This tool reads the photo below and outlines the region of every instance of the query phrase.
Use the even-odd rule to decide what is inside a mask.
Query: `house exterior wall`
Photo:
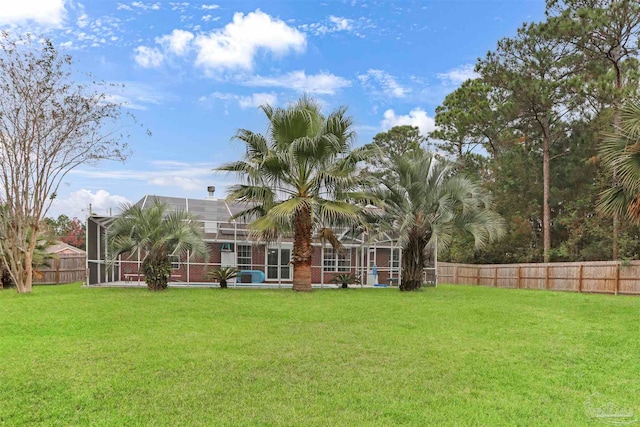
[[[227,242],[207,242],[208,256],[207,260],[201,259],[193,259],[187,260],[185,256],[180,260],[177,268],[171,270],[171,280],[181,282],[212,282],[207,276],[210,270],[221,266],[223,244],[230,244]],[[365,257],[370,251],[365,247],[350,246],[350,265],[344,270],[335,268],[325,269],[323,262],[323,248],[319,245],[314,245],[312,255],[312,283],[317,284],[330,284],[336,275],[352,273],[360,277],[363,283],[367,283],[366,275],[372,273],[368,267],[360,265],[361,250],[365,252]],[[397,269],[392,271],[390,263],[391,248],[376,247],[376,265],[378,272],[378,284],[388,284],[390,277],[398,277]],[[119,277],[117,273],[114,280],[129,281],[136,281],[138,272],[141,264],[138,260],[137,254],[122,254],[120,263],[121,267]],[[239,245],[251,245],[251,270],[257,270],[266,273],[266,245],[254,242],[244,241],[238,241]],[[237,261],[237,253],[232,243],[231,248],[234,255],[234,262]],[[291,279],[280,281],[284,283],[291,283]],[[325,250],[331,247],[326,245]],[[143,253],[140,258],[145,258]]]
[[[190,282],[208,282],[208,271],[230,261],[229,257],[222,257],[223,244],[234,253],[231,264],[235,266],[237,259],[236,244],[251,244],[251,270],[258,270],[267,273],[267,244],[249,240],[246,224],[228,222],[229,216],[239,208],[220,200],[201,200],[164,197],[163,200],[176,209],[185,209],[200,216],[204,235],[209,251],[207,260],[190,260],[182,259],[172,273],[171,281]],[[371,283],[372,264],[368,258],[375,249],[375,264],[378,272],[377,283],[388,284],[391,277],[397,280],[400,269],[390,266],[392,246],[390,241],[378,242],[372,247],[347,238],[342,244],[350,250],[350,265],[325,269],[323,255],[323,247],[320,243],[313,244],[312,261],[312,283],[317,284],[329,284],[335,275],[345,273],[352,273],[359,277],[364,284]],[[136,280],[141,264],[136,253],[131,257],[126,254],[121,255],[121,261],[114,267],[108,267],[106,261],[105,233],[113,219],[109,217],[89,217],[87,224],[87,244],[89,279],[90,284],[119,280],[124,281]],[[283,239],[281,243],[272,247],[292,248],[291,240]],[[281,280],[282,283],[291,283],[293,275],[292,269],[290,278]],[[147,197],[137,203],[144,207]],[[324,248],[330,248],[329,244],[325,243]]]

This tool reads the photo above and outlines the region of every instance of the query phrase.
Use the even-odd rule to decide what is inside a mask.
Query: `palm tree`
[[[400,286],[401,291],[417,290],[422,284],[422,275],[431,251],[435,248],[436,240],[439,248],[445,248],[450,244],[455,230],[460,229],[469,232],[474,236],[476,248],[504,235],[505,222],[498,214],[491,210],[491,199],[489,194],[473,181],[456,173],[456,167],[451,162],[436,158],[424,149],[392,158],[392,174],[383,179],[380,188],[375,195],[383,202],[381,209],[369,211],[369,220],[375,231],[396,236],[402,249],[402,278]]]
[[[341,285],[341,289],[348,289],[348,284],[361,284],[360,279],[353,273],[345,273],[339,274],[334,276],[331,280],[331,282]]]
[[[293,235],[293,248],[290,262],[294,266],[293,289],[297,291],[311,291],[312,234],[314,230],[327,239],[336,247],[340,244],[331,231],[334,226],[356,224],[361,218],[361,208],[353,201],[366,199],[366,195],[356,191],[362,184],[358,176],[357,164],[370,157],[371,149],[361,148],[351,150],[354,135],[351,118],[346,116],[346,108],[340,108],[325,116],[321,113],[319,104],[312,99],[305,96],[287,108],[281,108],[265,105],[260,107],[269,121],[268,132],[264,135],[243,129],[238,130],[234,138],[246,144],[246,154],[242,160],[222,165],[216,170],[236,173],[243,182],[230,188],[227,198],[248,204],[246,209],[233,217],[252,220],[249,226],[253,234],[265,240],[271,240],[283,234]]]
[[[227,281],[231,279],[236,278],[240,272],[239,268],[233,267],[220,267],[213,270],[209,272],[209,277],[215,280],[218,280],[221,289],[227,289]]]
[[[136,253],[144,254],[141,271],[150,290],[161,290],[166,289],[170,275],[171,269],[170,255],[183,256],[187,254],[192,257],[201,256],[206,256],[206,245],[203,240],[202,233],[197,221],[192,215],[183,211],[170,211],[167,205],[155,199],[149,208],[143,209],[137,205],[124,205],[121,213],[108,230],[107,238],[113,263],[122,253],[129,253],[131,257]]]
[[[621,108],[621,125],[618,132],[606,134],[600,149],[600,153],[603,164],[615,173],[615,180],[614,185],[601,193],[598,208],[606,214],[626,217],[635,222],[640,222],[640,103],[629,103]]]

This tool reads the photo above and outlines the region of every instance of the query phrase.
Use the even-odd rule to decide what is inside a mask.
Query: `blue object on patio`
[[[246,276],[250,276],[251,278],[250,284],[251,283],[263,283],[265,280],[265,275],[263,271],[257,270],[242,270],[238,273],[240,277]]]
[[[376,264],[374,264],[372,270],[372,274],[374,277],[374,286],[378,286],[378,269]]]
[[[377,283],[373,285],[375,286],[373,287],[389,287],[389,285],[383,283],[381,284]]]

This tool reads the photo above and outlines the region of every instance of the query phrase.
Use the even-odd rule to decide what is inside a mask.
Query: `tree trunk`
[[[24,255],[24,281],[21,292],[28,293],[32,292],[33,276],[33,268],[32,264],[33,260],[33,252],[27,251]]]
[[[306,262],[302,262],[294,263],[293,286],[293,291],[305,292],[309,292],[312,290],[311,279],[311,259],[309,258]]]
[[[33,282],[33,257],[38,237],[38,228],[35,226],[30,226],[29,231],[24,233],[16,233],[17,239],[20,243],[13,249],[14,265],[18,266],[18,271],[14,271],[17,292],[22,293],[28,293],[32,292]]]
[[[543,244],[544,262],[549,262],[551,245],[551,213],[549,204],[550,186],[550,139],[548,118],[545,117],[542,121],[543,129]]]
[[[166,249],[160,249],[148,253],[142,264],[142,272],[145,276],[145,281],[147,284],[149,290],[158,291],[167,289],[171,268],[171,264]]]
[[[226,279],[221,279],[219,283],[220,287],[220,288],[225,289],[227,289],[228,288]]]
[[[621,221],[620,216],[617,212],[613,214],[613,225],[612,248],[612,259],[617,260],[619,256],[619,237],[621,229]],[[614,110],[614,134],[619,135],[621,131],[621,120],[620,103],[616,101],[613,106]],[[616,60],[614,64],[615,78],[615,85],[618,96],[622,86],[621,75],[621,71]],[[613,186],[617,186],[618,182],[617,171],[617,167],[614,166],[612,173],[612,182]]]
[[[409,233],[409,239],[403,251],[402,264],[402,279],[399,287],[400,291],[414,291],[421,288],[423,276],[423,272],[425,265],[425,252],[428,241],[422,237],[418,230],[414,228]]]
[[[311,217],[309,208],[305,207],[297,214],[294,220],[294,239],[292,255],[292,263],[294,267],[293,278],[293,290],[303,292],[308,292],[312,290],[311,265],[312,248],[311,244],[312,230]]]
[[[347,283],[343,283],[342,285],[342,289],[348,289],[348,285]]]

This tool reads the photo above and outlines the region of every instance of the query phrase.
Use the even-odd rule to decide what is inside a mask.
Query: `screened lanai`
[[[251,237],[247,231],[247,224],[241,221],[229,220],[233,215],[245,209],[245,205],[211,197],[200,199],[147,195],[136,203],[143,208],[150,205],[155,199],[175,210],[183,210],[196,216],[200,221],[205,241],[208,247],[208,257],[204,259],[183,258],[173,260],[170,280],[175,284],[204,284],[213,282],[207,276],[211,269],[223,266],[237,267],[242,271],[236,281],[269,286],[290,286],[293,276],[293,266],[289,263],[293,246],[291,239],[282,238],[275,242],[260,242]],[[372,242],[364,235],[354,237],[345,232],[338,234],[344,250],[336,251],[327,243],[314,240],[312,262],[312,282],[321,287],[330,284],[334,276],[345,273],[354,273],[364,286],[397,286],[401,279],[401,266],[402,252],[395,240],[387,235]],[[144,254],[136,253],[121,255],[113,262],[108,262],[110,258],[106,236],[110,226],[117,217],[92,215],[87,220],[87,259],[88,281],[89,285],[111,283],[144,283],[140,269]],[[425,270],[425,281],[435,283],[437,258],[434,253],[429,268]]]

